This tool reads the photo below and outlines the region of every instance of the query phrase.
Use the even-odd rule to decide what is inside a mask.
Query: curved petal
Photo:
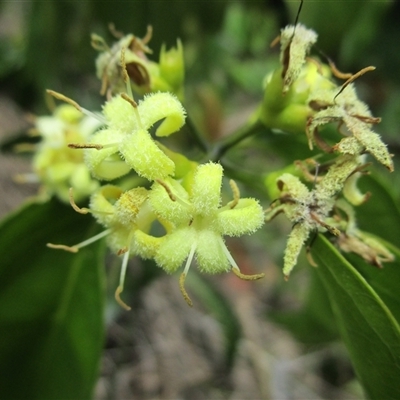
[[[90,209],[95,217],[99,223],[106,227],[109,227],[116,222],[115,208],[114,203],[119,199],[123,192],[119,187],[112,185],[106,185],[101,187],[91,196],[90,201]]]
[[[91,143],[105,146],[109,146],[100,150],[94,149],[88,149],[84,150],[84,161],[94,177],[101,180],[111,180],[122,176],[126,174],[130,171],[130,167],[121,159],[118,153],[118,144],[125,135],[115,131],[106,129],[95,133],[90,140]]]
[[[158,265],[168,272],[171,273],[177,270],[183,263],[187,257],[193,244],[197,239],[197,235],[194,229],[190,228],[182,228],[184,229],[179,229],[170,234],[166,235],[164,240],[161,244],[154,259]]]
[[[222,247],[220,243],[220,235],[210,230],[202,230],[198,232],[198,240],[196,252],[196,258],[199,268],[202,272],[211,273],[211,274],[224,272],[229,270],[230,266],[229,262]]]
[[[237,205],[232,209],[225,209],[218,212],[217,217],[217,222],[218,230],[222,235],[235,236],[252,233],[259,229],[264,224],[264,212],[257,200],[250,198],[246,198],[244,199],[240,199]]]
[[[115,209],[116,217],[120,223],[128,227],[136,224],[136,219],[138,214],[141,209],[143,204],[146,200],[148,195],[146,189],[142,187],[137,187],[123,193],[118,199],[115,204]]]
[[[113,97],[110,101],[106,102],[103,108],[103,113],[107,120],[109,125],[110,130],[116,130],[120,131],[124,133],[132,133],[134,129],[138,128],[139,125],[137,119],[134,108],[129,102],[125,100],[119,95]]]
[[[132,134],[125,137],[120,145],[119,149],[127,164],[136,171],[139,175],[151,180],[162,179],[174,173],[175,165],[171,159],[165,155],[152,139],[149,133],[143,129],[139,129]]]
[[[139,104],[138,109],[141,119],[142,127],[147,130],[155,123],[160,120],[164,119],[156,131],[156,136],[167,136],[179,130],[184,125],[186,113],[182,105],[174,95],[164,92],[148,94]]]
[[[107,237],[106,241],[108,246],[114,253],[119,254],[121,250],[126,250],[129,248],[130,240],[131,229],[126,228],[122,225],[118,224],[113,227],[111,232]]]
[[[161,244],[165,239],[165,237],[156,237],[149,235],[138,229],[134,232],[132,241],[131,242],[131,253],[139,256],[144,259],[149,259],[153,258],[156,254]]]
[[[208,216],[216,212],[221,202],[221,188],[223,169],[220,164],[210,162],[210,163],[199,165],[196,170],[194,178],[194,182],[192,188],[191,199],[196,213],[206,216]]]
[[[310,231],[309,227],[305,224],[299,223],[293,226],[293,228],[289,236],[286,247],[284,257],[284,263],[283,272],[285,277],[288,278],[292,269],[296,265],[299,254],[303,246],[309,235]]]
[[[191,207],[188,202],[188,195],[180,183],[173,179],[166,179],[165,183],[168,187],[172,195],[176,197],[175,201],[172,200],[165,187],[158,183],[154,184],[149,194],[149,200],[152,208],[159,217],[165,220],[171,221],[174,225],[179,225],[186,222],[187,225],[189,221],[192,218]]]

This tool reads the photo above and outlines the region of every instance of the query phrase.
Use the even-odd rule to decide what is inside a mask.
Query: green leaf
[[[357,269],[388,307],[399,324],[400,322],[400,296],[398,295],[399,291],[400,275],[400,249],[382,241],[386,246],[396,257],[394,261],[392,262],[385,263],[383,269],[379,269],[366,263],[363,259],[353,254],[346,254],[345,256]]]
[[[343,340],[350,354],[357,375],[368,397],[372,399],[400,399],[400,386],[397,381],[400,374],[400,329],[398,324],[388,308],[382,300],[355,268],[344,259],[325,237],[320,234],[312,248],[313,257],[319,266],[318,272],[328,293],[337,323]]]
[[[400,211],[399,202],[395,200],[389,187],[374,175],[371,175],[360,178],[360,188],[365,192],[369,191],[371,194],[371,198],[356,209],[356,215],[358,224],[361,229],[381,237],[399,247],[400,241]]]
[[[95,234],[95,224],[93,218],[75,213],[72,209],[54,200],[44,204],[29,204],[3,221],[0,227],[2,234],[0,245],[1,256],[0,277],[0,377],[0,392],[3,398],[56,399],[89,399],[97,377],[104,336],[103,317],[103,269],[104,243],[95,243],[75,254],[47,248],[46,242],[75,244]]]

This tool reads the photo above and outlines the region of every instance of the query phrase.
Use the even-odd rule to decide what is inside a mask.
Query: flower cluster
[[[18,175],[18,181],[23,182],[32,181],[41,183],[40,196],[46,199],[54,195],[64,202],[69,202],[69,188],[74,187],[76,201],[86,198],[98,188],[99,182],[91,176],[89,169],[85,164],[83,154],[75,151],[67,146],[72,142],[80,142],[88,140],[89,136],[101,126],[101,122],[93,115],[85,116],[70,104],[64,104],[57,107],[51,116],[34,117],[35,126],[32,132],[36,135],[40,135],[41,141],[35,146],[32,166],[33,174]]]
[[[101,79],[102,83],[101,93],[105,95],[108,90],[112,93],[118,93],[124,91],[125,85],[124,72],[120,65],[121,53],[125,53],[126,70],[133,88],[141,95],[147,93],[160,91],[173,93],[181,100],[183,100],[184,65],[183,54],[183,47],[181,41],[177,39],[177,46],[167,51],[165,45],[162,46],[159,57],[159,62],[157,63],[148,59],[147,55],[153,52],[147,45],[151,39],[152,35],[152,28],[150,25],[143,40],[132,34],[125,35],[112,29],[112,33],[119,40],[110,47],[109,47],[102,37],[92,33],[92,46],[100,52],[96,62],[97,77]]]
[[[194,257],[200,270],[207,273],[217,273],[232,270],[239,278],[251,280],[261,278],[263,274],[243,275],[226,247],[224,236],[240,236],[254,232],[262,226],[264,221],[264,212],[258,201],[252,198],[241,199],[239,190],[234,181],[230,182],[233,193],[233,200],[222,206],[221,192],[224,168],[218,163],[210,162],[200,165],[173,151],[153,139],[149,131],[154,124],[161,121],[154,133],[156,137],[166,137],[179,130],[184,124],[186,113],[179,100],[172,93],[160,92],[148,94],[137,105],[127,84],[127,93],[117,94],[104,104],[102,115],[97,116],[103,127],[91,135],[85,142],[69,142],[70,151],[84,151],[85,164],[94,177],[100,180],[114,180],[133,172],[152,183],[151,188],[135,187],[126,191],[115,185],[103,185],[91,195],[89,208],[79,208],[74,201],[74,191],[70,190],[70,201],[75,210],[83,214],[92,213],[99,223],[106,228],[102,233],[74,246],[51,244],[47,246],[74,252],[98,239],[105,237],[110,248],[117,254],[123,256],[120,283],[116,291],[116,299],[125,308],[130,309],[120,298],[129,257],[137,255],[145,259],[152,259],[168,273],[174,272],[187,260],[180,281],[180,288],[187,303],[193,305],[184,287],[184,281]],[[91,114],[72,100],[59,93],[48,91],[55,97],[65,101],[85,114]],[[123,59],[122,68],[127,68]]]
[[[370,197],[357,189],[357,180],[364,173],[366,153],[370,154],[392,172],[393,164],[385,144],[370,128],[380,120],[373,117],[368,108],[357,96],[352,81],[373,68],[369,67],[354,75],[345,76],[346,82],[340,86],[334,82],[332,75],[343,78],[331,61],[329,66],[307,56],[318,38],[315,32],[298,24],[284,28],[280,36],[281,48],[279,68],[266,77],[264,97],[257,113],[257,120],[272,129],[307,135],[310,148],[315,144],[325,153],[334,155],[320,166],[314,159],[295,163],[301,171],[298,175],[287,172],[280,174],[269,189],[279,194],[266,212],[255,198],[241,198],[237,184],[231,179],[232,200],[223,202],[223,166],[217,161],[198,163],[158,142],[158,138],[171,136],[185,124],[186,112],[181,103],[183,96],[183,52],[181,43],[168,52],[162,47],[159,64],[148,59],[151,27],[143,39],[113,31],[118,41],[110,48],[100,36],[92,35],[92,45],[101,52],[96,61],[97,73],[102,82],[102,93],[108,96],[101,113],[94,114],[60,93],[48,91],[53,96],[68,103],[57,110],[59,127],[51,126],[52,134],[47,135],[44,120],[42,132],[63,146],[63,156],[52,157],[47,143],[45,155],[37,156],[38,169],[58,178],[64,173],[62,183],[63,198],[68,197],[74,209],[82,214],[91,213],[105,229],[101,233],[74,246],[51,244],[47,246],[75,252],[94,241],[105,237],[111,250],[122,258],[120,281],[115,294],[117,300],[124,308],[130,309],[121,299],[128,260],[132,255],[152,260],[167,273],[172,273],[184,265],[180,280],[180,290],[187,303],[193,304],[183,284],[194,259],[202,272],[213,274],[231,270],[241,279],[253,280],[261,278],[263,274],[243,275],[228,249],[223,238],[250,234],[282,212],[293,225],[285,251],[283,272],[286,280],[296,263],[299,253],[313,231],[331,233],[342,250],[355,252],[376,266],[393,259],[392,254],[375,240],[357,228],[353,206],[363,203]],[[319,131],[322,126],[338,121],[339,131],[346,136],[338,143],[332,144],[322,138]],[[75,199],[91,193],[88,209],[76,206]],[[133,176],[142,180],[143,186],[130,183]],[[80,162],[67,167],[71,154]],[[139,102],[135,101],[131,90],[144,96]],[[76,135],[72,127],[91,134]],[[114,181],[100,187],[99,181]],[[90,132],[82,128],[88,124],[92,127]],[[308,185],[300,179],[300,174],[308,181]]]
[[[330,68],[319,61],[305,58],[318,37],[316,33],[299,24],[282,29],[280,40],[281,44],[281,67],[267,77],[263,104],[260,110],[260,120],[269,127],[276,128],[295,133],[306,132],[311,150],[315,144],[327,154],[334,153],[334,159],[327,164],[327,172],[324,176],[319,175],[319,166],[314,160],[315,176],[311,175],[305,163],[297,162],[306,179],[313,182],[311,190],[298,177],[289,173],[284,173],[276,179],[279,192],[278,198],[266,212],[266,221],[270,220],[280,213],[284,213],[293,225],[285,251],[283,272],[286,280],[295,265],[301,249],[312,231],[329,232],[336,237],[336,242],[342,250],[355,252],[372,264],[381,267],[381,261],[393,261],[393,255],[377,241],[356,228],[355,215],[352,205],[359,205],[368,199],[369,195],[361,193],[357,188],[356,183],[365,165],[365,154],[369,153],[389,170],[393,172],[393,164],[391,156],[379,135],[372,131],[371,126],[381,120],[372,116],[366,104],[359,100],[352,82],[361,75],[376,68],[368,67],[355,74],[341,74],[330,60]],[[346,136],[339,143],[331,145],[319,136],[319,127],[333,122],[339,122],[339,131]],[[337,77],[347,79],[343,85],[339,86],[332,81],[330,70]]]

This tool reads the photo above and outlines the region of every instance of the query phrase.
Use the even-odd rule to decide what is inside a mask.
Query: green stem
[[[227,162],[221,162],[224,169],[224,174],[230,178],[244,183],[249,187],[258,193],[258,195],[263,196],[269,197],[267,189],[264,183],[264,175],[256,174],[242,169],[238,170],[237,165],[233,165]]]
[[[264,127],[262,123],[258,118],[254,121],[248,122],[247,124],[240,128],[234,133],[224,138],[215,144],[211,150],[208,155],[208,159],[212,161],[219,161],[228,150],[235,146],[242,141],[247,138],[254,135]]]
[[[205,153],[208,151],[208,147],[203,137],[198,130],[194,124],[191,118],[187,114],[186,121],[186,127],[190,133],[191,137],[195,140],[194,141],[201,150],[201,151]]]

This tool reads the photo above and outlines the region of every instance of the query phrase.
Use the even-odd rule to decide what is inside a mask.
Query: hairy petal
[[[230,268],[229,262],[220,243],[220,235],[210,230],[202,230],[198,232],[198,240],[196,252],[196,259],[198,263],[199,268],[202,272],[211,273],[220,273],[226,271]]]
[[[114,97],[110,101],[106,102],[103,108],[103,113],[107,120],[109,124],[109,129],[116,130],[120,131],[127,134],[132,133],[134,129],[138,128],[138,123],[133,106],[119,95]]]
[[[136,171],[139,175],[151,180],[162,179],[174,173],[175,166],[172,160],[163,153],[163,152],[152,139],[149,133],[143,129],[139,129],[132,135],[126,136],[120,145],[119,149],[127,164]]]
[[[281,30],[281,53],[280,58],[283,65],[283,93],[287,92],[292,84],[298,77],[304,64],[305,64],[307,54],[312,46],[317,40],[317,34],[312,30],[307,28],[301,24],[297,24],[296,26],[290,25]]]
[[[195,230],[189,227],[185,228],[179,229],[172,233],[165,236],[165,237],[159,248],[155,257],[155,262],[167,272],[171,273],[177,270],[183,263],[188,256],[193,243],[196,243],[197,239],[197,235]]]
[[[197,213],[206,216],[215,213],[220,205],[221,199],[221,189],[223,169],[220,164],[210,162],[209,163],[198,166],[195,173],[191,196],[192,203],[196,212]]]
[[[106,129],[96,132],[91,138],[90,143],[106,146],[113,145],[100,150],[94,149],[88,149],[84,150],[84,159],[85,163],[94,177],[101,180],[113,180],[126,174],[130,171],[130,167],[122,160],[118,153],[118,144],[125,135],[124,135],[117,131]]]
[[[149,259],[154,258],[161,244],[165,239],[165,237],[155,237],[145,233],[140,230],[135,230],[131,244],[131,252],[139,256],[144,259]]]
[[[289,277],[291,271],[297,262],[298,256],[303,246],[309,235],[309,228],[304,224],[299,223],[294,226],[289,236],[286,247],[284,257],[284,263],[283,272],[285,277]]]
[[[99,223],[107,227],[110,227],[110,225],[116,223],[115,206],[115,202],[119,199],[123,192],[119,187],[112,185],[106,185],[101,187],[91,196],[90,201],[90,208],[94,216]]]
[[[138,110],[140,115],[143,128],[148,129],[155,123],[160,120],[165,119],[157,129],[156,134],[158,136],[167,136],[179,130],[184,125],[186,113],[182,105],[176,97],[169,93],[157,92],[159,93],[153,93],[145,96],[144,100],[139,103]]]
[[[232,209],[224,209],[218,213],[217,218],[218,230],[222,235],[235,236],[240,236],[246,234],[252,233],[259,229],[264,224],[264,213],[262,208],[257,200],[249,198],[240,199],[237,205]]]
[[[172,200],[165,187],[158,183],[154,183],[149,195],[150,204],[155,213],[162,219],[170,221],[176,225],[179,225],[185,222],[187,223],[192,217],[191,209],[190,205],[182,202],[188,200],[188,194],[179,182],[171,178],[166,178],[165,183],[171,192],[171,195],[177,197],[175,201]]]
[[[119,198],[115,205],[116,216],[121,223],[129,227],[136,224],[136,219],[139,212],[148,195],[146,189],[142,187],[137,187],[123,193]]]

